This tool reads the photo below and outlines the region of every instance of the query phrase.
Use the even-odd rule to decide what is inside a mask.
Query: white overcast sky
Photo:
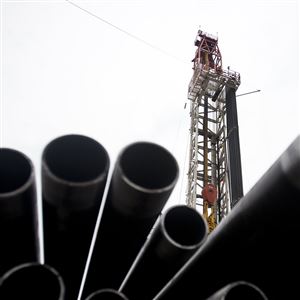
[[[33,160],[39,174],[40,158],[43,147],[52,139],[60,135],[71,133],[80,133],[94,138],[104,145],[113,161],[124,146],[134,141],[145,140],[159,143],[171,151],[176,157],[180,166],[181,176],[170,201],[171,204],[184,203],[185,181],[187,166],[186,150],[189,132],[189,104],[184,111],[188,86],[192,73],[191,60],[195,52],[194,41],[198,28],[218,36],[223,60],[223,65],[241,73],[242,82],[237,94],[262,89],[258,93],[238,98],[238,107],[242,162],[245,193],[252,186],[295,137],[299,131],[299,9],[297,1],[256,1],[144,0],[111,0],[85,1],[71,0],[76,4],[120,28],[148,42],[152,47],[129,36],[65,1],[12,1],[1,1],[1,146],[14,148],[24,152]]]

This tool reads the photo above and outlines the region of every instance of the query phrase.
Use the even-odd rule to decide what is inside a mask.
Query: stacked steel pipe
[[[103,289],[93,293],[86,298],[86,300],[128,300],[128,298],[123,294],[122,293],[112,289]]]
[[[1,148],[0,151],[0,238],[1,242],[0,247],[0,276],[11,268],[19,264],[29,261],[38,261],[38,247],[37,214],[35,176],[34,168],[30,159],[22,153],[13,149]]]
[[[256,286],[247,282],[241,281],[240,282],[236,282],[229,284],[218,291],[208,298],[205,300],[259,300],[267,300],[267,299],[263,292]]]
[[[45,147],[42,157],[42,183],[44,228],[45,262],[50,265],[56,268],[63,277],[66,285],[66,295],[67,299],[75,299],[78,294],[82,276],[84,269],[98,213],[101,203],[109,168],[109,158],[107,153],[103,146],[96,141],[88,137],[80,135],[66,135],[53,140]]]
[[[62,278],[56,270],[49,266],[36,263],[25,263],[15,267],[6,272],[0,280],[0,299],[3,300],[27,299],[34,300],[65,300],[65,287]]]
[[[167,150],[160,146],[152,143],[142,142],[129,145],[121,152],[117,160],[109,187],[108,195],[106,201],[88,273],[84,290],[85,296],[100,288],[109,288],[118,289],[142,246],[171,193],[177,180],[178,174],[178,168],[176,160]]]
[[[202,217],[197,211],[185,206],[174,206],[162,212],[178,178],[178,166],[176,160],[166,149],[153,143],[141,142],[129,145],[120,153],[108,183],[109,158],[105,149],[96,141],[83,135],[66,135],[53,140],[45,147],[42,157],[42,195],[45,250],[45,264],[40,264],[39,249],[37,202],[33,164],[27,156],[13,149],[0,149],[0,299],[8,300],[23,299],[76,300],[85,267],[87,272],[82,299],[158,300],[179,299],[221,299],[226,300],[245,299],[249,300],[298,298],[297,277],[289,274],[300,269],[299,250],[300,222],[298,216],[300,208],[300,136],[296,139],[246,196],[242,198],[229,215],[206,240],[207,227]],[[90,249],[93,233],[95,244]],[[90,250],[91,260],[85,264]]]
[[[174,206],[167,210],[159,221],[152,234],[141,250],[119,289],[132,300],[151,300],[163,287],[168,281],[200,247],[205,240],[207,233],[207,228],[204,219],[193,209],[186,206]]]

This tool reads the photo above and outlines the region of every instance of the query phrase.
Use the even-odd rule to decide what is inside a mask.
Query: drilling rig
[[[188,88],[188,98],[190,102],[190,144],[188,178],[187,195],[186,203],[189,206],[199,210],[206,220],[210,233],[230,211],[243,195],[242,173],[241,164],[237,113],[236,92],[240,84],[240,74],[227,68],[225,71],[222,66],[222,57],[219,49],[217,37],[202,31],[198,30],[194,45],[197,47],[193,61],[193,75]]]

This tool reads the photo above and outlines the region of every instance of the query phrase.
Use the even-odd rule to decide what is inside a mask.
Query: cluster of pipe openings
[[[279,283],[287,283],[287,276],[271,271],[273,263],[282,268],[293,261],[296,268],[300,262],[296,260],[299,249],[292,243],[299,234],[300,223],[297,217],[299,211],[300,169],[299,136],[268,172],[246,196],[242,198],[230,214],[207,239],[206,222],[197,211],[184,205],[177,205],[163,210],[175,186],[178,176],[178,165],[172,154],[160,145],[143,141],[131,144],[121,151],[114,166],[110,167],[109,155],[103,146],[93,139],[82,135],[65,135],[52,140],[43,150],[41,180],[42,188],[42,217],[38,215],[35,171],[31,159],[17,150],[0,148],[0,299],[91,300],[104,299],[108,300],[195,299],[224,299],[228,300],[243,299],[249,300],[274,299],[285,291]],[[297,286],[295,278],[288,290],[291,296]],[[39,234],[39,227],[43,228],[43,248]],[[280,254],[290,254],[282,264]],[[282,243],[293,247],[283,247]]]

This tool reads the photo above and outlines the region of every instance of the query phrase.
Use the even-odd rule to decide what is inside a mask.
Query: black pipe
[[[242,281],[238,281],[240,282],[236,282],[229,284],[208,298],[206,299],[209,300],[261,300],[267,300],[267,299],[263,292],[256,286],[250,283]]]
[[[26,263],[15,267],[4,274],[0,281],[0,300],[17,300],[21,299],[40,300],[64,300],[65,287],[62,279],[56,270],[49,266],[36,263]]]
[[[102,290],[96,291],[86,298],[86,300],[128,300],[126,296],[120,292],[117,291],[112,289],[104,289]]]
[[[13,149],[1,148],[0,151],[0,243],[0,275],[9,269],[16,265],[30,261],[37,261],[39,252],[38,237],[37,205],[35,179],[34,167],[30,159],[22,153]]]
[[[238,119],[236,97],[236,89],[230,86],[226,86],[226,110],[227,132],[229,159],[229,176],[231,199],[231,207],[234,207],[243,196],[243,189],[242,170],[240,148],[239,134]]]
[[[173,189],[178,177],[178,166],[176,160],[167,150],[160,146],[152,143],[144,142],[138,142],[128,146],[120,153],[115,166],[111,181],[92,256],[83,293],[85,297],[96,290],[104,288],[118,289],[121,284],[134,260],[167,200]]]
[[[55,139],[48,144],[43,151],[42,160],[42,183],[43,203],[45,254],[45,261],[49,264],[57,269],[64,278],[66,286],[66,298],[74,300],[77,296],[88,253],[97,216],[101,202],[109,168],[109,158],[105,149],[96,141],[88,137],[80,135],[66,135]]]
[[[204,245],[193,257],[174,277],[154,299],[199,299],[205,299],[215,291],[232,282],[241,280],[250,282],[260,287],[269,299],[291,299],[298,294],[298,276],[294,276],[300,269],[299,255],[300,251],[299,239],[300,233],[300,221],[299,217],[300,205],[300,137],[299,135],[290,146],[246,195],[240,201],[230,213],[211,234]]]
[[[132,300],[151,300],[164,286],[171,278],[195,252],[203,243],[207,234],[207,227],[205,221],[201,215],[195,210],[186,206],[174,206],[167,210],[162,217],[150,237],[141,250],[136,260],[121,286],[120,291],[122,292]]]

